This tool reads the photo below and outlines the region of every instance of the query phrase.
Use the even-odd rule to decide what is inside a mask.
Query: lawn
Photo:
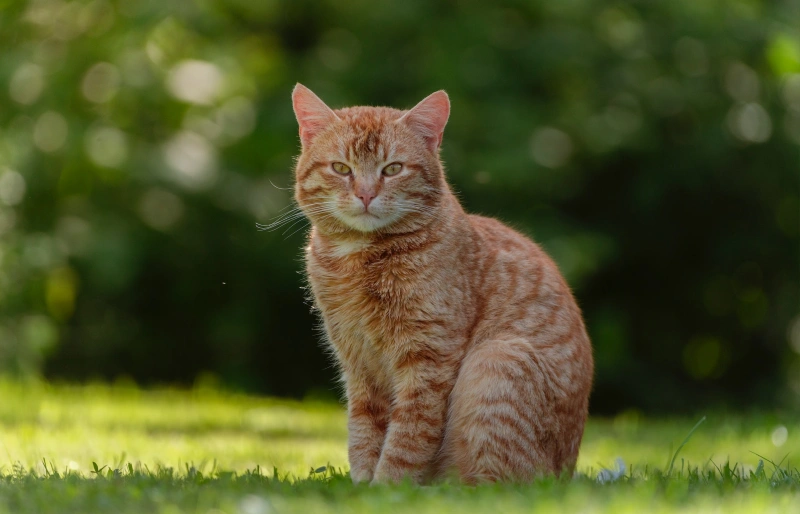
[[[546,479],[530,485],[489,485],[473,488],[449,484],[419,488],[407,484],[389,487],[352,486],[347,475],[345,413],[339,404],[314,401],[295,402],[208,390],[142,390],[128,385],[57,386],[0,382],[0,513],[126,512],[222,514],[265,514],[275,512],[492,512],[727,512],[800,512],[800,416],[796,413],[699,413],[697,417],[650,419],[632,412],[608,419],[592,419],[587,428],[576,475],[573,479]],[[624,476],[612,483],[597,483],[598,470],[613,466],[616,457],[622,457],[628,466]],[[671,458],[703,414],[707,419],[692,434],[668,473]]]

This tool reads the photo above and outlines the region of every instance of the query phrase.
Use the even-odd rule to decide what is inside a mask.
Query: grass
[[[699,418],[648,419],[632,412],[609,419],[592,419],[587,428],[575,479],[547,479],[525,485],[486,485],[475,488],[449,484],[419,488],[406,484],[389,487],[352,486],[347,474],[345,414],[339,405],[314,401],[293,402],[206,390],[183,391],[167,390],[145,391],[128,386],[57,386],[0,382],[0,513],[138,512],[155,513],[246,514],[330,512],[553,512],[800,512],[800,474],[795,463],[800,457],[800,415],[796,413],[708,414],[705,422],[696,427]],[[625,475],[612,483],[599,484],[596,478],[601,467],[611,467],[619,455],[627,464]]]

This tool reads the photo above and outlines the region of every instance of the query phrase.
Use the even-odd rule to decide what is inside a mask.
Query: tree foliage
[[[254,229],[291,205],[292,159],[298,151],[297,130],[288,96],[295,81],[304,82],[332,106],[366,104],[408,107],[432,91],[446,88],[454,106],[442,149],[450,180],[469,210],[500,218],[537,239],[562,267],[584,310],[598,361],[593,406],[599,413],[628,407],[682,409],[709,402],[761,402],[800,392],[800,337],[798,260],[800,101],[800,8],[795,2],[675,0],[668,2],[586,0],[474,2],[430,2],[174,0],[132,2],[39,0],[20,2],[0,1],[0,160],[0,370],[10,373],[72,378],[131,376],[143,382],[189,382],[208,372],[232,386],[287,396],[332,388],[333,371],[318,344],[319,334],[302,290],[300,252],[305,230],[300,222],[285,233],[259,233]]]

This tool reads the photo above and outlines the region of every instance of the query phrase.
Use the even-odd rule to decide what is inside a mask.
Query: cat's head
[[[294,110],[299,124],[302,152],[297,161],[295,195],[298,204],[315,226],[329,233],[356,231],[366,233],[376,232],[393,233],[415,230],[435,219],[440,202],[447,188],[438,154],[444,128],[449,115],[449,99],[444,91],[435,92],[408,111],[382,107],[354,107],[332,110],[308,88],[298,84],[292,94]]]

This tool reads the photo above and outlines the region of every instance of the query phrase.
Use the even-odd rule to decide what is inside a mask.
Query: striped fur
[[[445,93],[436,92],[408,112],[382,107],[353,107],[332,111],[307,89],[298,84],[293,96],[303,147],[296,168],[296,201],[313,224],[305,253],[308,280],[332,350],[340,367],[348,401],[349,455],[352,481],[392,482],[409,478],[420,484],[455,473],[465,483],[502,480],[526,481],[542,474],[573,472],[585,424],[593,371],[592,351],[580,311],[554,262],[533,241],[492,219],[466,214],[447,185],[437,151],[450,108]],[[385,165],[396,162],[403,164],[403,171],[394,177],[380,174]],[[334,162],[346,163],[353,171],[345,177],[331,169]],[[364,191],[375,198],[367,205],[357,195]]]

